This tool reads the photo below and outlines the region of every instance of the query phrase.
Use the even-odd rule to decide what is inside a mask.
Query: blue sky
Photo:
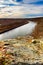
[[[43,5],[43,1],[39,1],[35,2],[31,2],[30,4],[39,5]]]
[[[4,18],[2,17],[6,18],[4,17],[9,18],[25,18],[38,17],[43,17],[43,0],[0,0],[0,18]]]

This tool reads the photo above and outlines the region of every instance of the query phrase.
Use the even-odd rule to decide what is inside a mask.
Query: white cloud
[[[2,7],[6,7],[6,5],[0,5],[0,9]]]
[[[7,3],[7,4],[11,3],[15,4],[19,4],[16,0],[12,1],[14,0],[0,0],[0,3]],[[39,1],[43,1],[43,0],[23,0],[24,3],[30,3]],[[22,3],[22,0],[21,1]]]
[[[23,18],[24,17],[25,18],[28,15],[29,18],[29,15],[36,15],[39,16],[39,14],[43,14],[43,5],[37,6],[36,5],[30,5],[30,4],[23,4],[21,6],[7,6],[7,7],[3,8],[0,9],[0,18],[5,18],[6,16],[7,18]],[[25,1],[28,1],[28,0],[25,0]],[[38,0],[35,0],[35,1],[38,1]],[[31,0],[34,1],[34,0]],[[33,16],[30,16],[33,17]],[[30,1],[30,0],[29,1]],[[2,6],[2,5],[1,6]]]
[[[0,4],[17,4],[15,5],[21,4],[17,2],[12,0],[0,0]]]

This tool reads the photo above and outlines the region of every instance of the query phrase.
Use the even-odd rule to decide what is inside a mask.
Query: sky
[[[39,17],[43,17],[43,0],[0,0],[0,18],[30,18]]]

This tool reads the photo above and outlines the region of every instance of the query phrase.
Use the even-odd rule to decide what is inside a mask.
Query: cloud
[[[35,4],[20,4],[20,3],[18,3],[19,5],[16,4],[16,5],[13,5],[13,6],[9,5],[5,7],[0,9],[0,18],[29,18],[29,17],[39,17],[39,16],[43,16],[43,5],[38,6],[38,5],[35,5]],[[29,0],[25,0],[25,2],[36,2],[41,0],[32,0],[32,1]],[[2,4],[1,7],[2,7]],[[15,3],[15,2],[14,2]],[[16,2],[17,3],[17,2]]]
[[[21,3],[11,0],[0,0],[0,4],[4,5],[8,4],[6,5],[13,4],[19,5]]]
[[[29,15],[33,16],[31,15],[35,16],[34,15],[38,16],[39,14],[43,14],[43,6],[39,6],[31,5],[23,5],[21,6],[13,6],[11,7],[9,6],[3,9],[1,9],[0,13],[0,17],[7,17],[18,18],[22,18],[23,17],[24,18],[28,16],[29,18]]]
[[[21,4],[18,2],[26,3],[24,4],[28,3],[26,4],[30,3],[39,2],[43,1],[43,0],[0,0],[0,3],[4,3],[11,4],[11,3],[16,4]]]

